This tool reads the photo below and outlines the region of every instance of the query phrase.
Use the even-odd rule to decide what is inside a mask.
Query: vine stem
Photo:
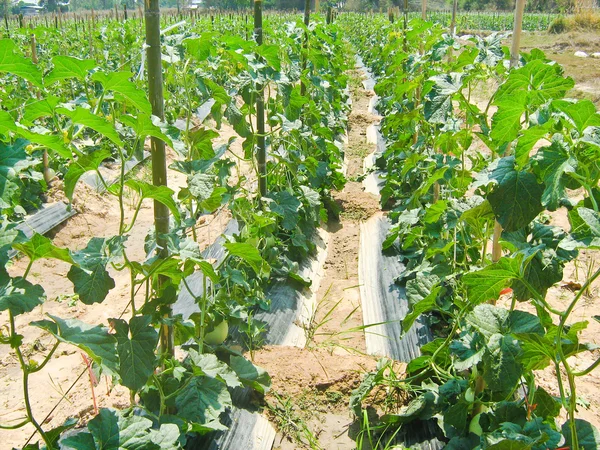
[[[600,268],[586,280],[586,281],[562,315],[557,330],[557,334],[555,339],[555,343],[560,361],[564,367],[567,374],[567,380],[569,384],[570,393],[569,398],[569,406],[568,410],[569,416],[569,425],[571,432],[571,447],[576,450],[579,448],[576,424],[575,421],[575,411],[577,405],[575,375],[571,368],[563,351],[562,346],[562,337],[564,329],[567,320],[583,294],[600,275]],[[557,379],[561,377],[560,372],[557,372]]]
[[[19,345],[14,347],[16,353],[20,364],[23,376],[23,397],[25,405],[26,413],[28,420],[34,427],[40,435],[45,444],[48,449],[52,449],[52,443],[40,425],[36,420],[33,414],[29,394],[29,377],[30,373],[29,366],[25,361]],[[11,336],[16,336],[16,329],[14,317],[9,308],[9,316]]]

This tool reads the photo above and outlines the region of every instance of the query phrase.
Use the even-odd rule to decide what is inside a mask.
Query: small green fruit
[[[471,421],[469,427],[469,431],[474,434],[480,436],[482,435],[483,431],[479,421],[481,414],[480,412],[479,414],[475,415]]]
[[[204,338],[204,342],[209,345],[219,345],[223,343],[227,338],[229,329],[227,320],[223,320],[214,327],[213,331],[206,333]]]

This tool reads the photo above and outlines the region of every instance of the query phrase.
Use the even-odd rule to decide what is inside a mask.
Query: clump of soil
[[[347,182],[346,187],[343,191],[335,193],[334,198],[341,210],[340,218],[355,222],[365,221],[380,210],[379,201],[375,196],[364,191],[362,184],[358,182]]]

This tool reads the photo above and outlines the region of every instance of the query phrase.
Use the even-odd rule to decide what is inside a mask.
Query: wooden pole
[[[259,194],[261,198],[266,196],[267,192],[266,148],[265,137],[265,122],[264,99],[263,85],[257,82],[256,89],[257,93],[256,100],[257,144],[256,156],[258,173]],[[254,0],[254,33],[257,45],[260,46],[263,44],[262,14],[262,0]]]
[[[456,21],[456,17],[458,5],[458,0],[454,0],[453,3],[452,15],[450,29],[451,36],[455,36]]]
[[[427,20],[427,0],[422,0],[422,18],[423,20]]]
[[[152,115],[164,120],[164,106],[160,32],[160,19],[159,0],[145,0],[145,26],[147,50],[147,63],[149,98],[152,108]],[[164,236],[169,233],[169,209],[162,203],[154,200],[154,219],[157,253],[160,258],[166,258],[168,254],[167,242]],[[154,186],[167,186],[167,173],[165,143],[156,137],[151,137],[152,178]],[[160,340],[161,352],[164,357],[174,357],[174,346],[173,329],[171,325],[162,324],[160,334]],[[160,288],[166,282],[165,278],[159,277],[158,283]],[[170,308],[167,317],[171,316]]]
[[[308,51],[308,47],[309,37],[308,30],[306,30],[305,33],[303,46],[302,59],[302,77],[307,67]],[[308,28],[310,21],[310,0],[305,0],[304,19],[304,25]],[[306,85],[301,78],[300,90],[301,95],[305,96],[306,92]]]

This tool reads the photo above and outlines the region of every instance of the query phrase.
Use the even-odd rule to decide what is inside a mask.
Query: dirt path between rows
[[[335,193],[334,197],[341,210],[339,220],[328,223],[329,240],[323,277],[317,296],[317,306],[311,328],[306,329],[308,343],[305,349],[270,346],[254,352],[254,362],[267,370],[272,378],[272,391],[265,397],[269,406],[265,411],[279,431],[273,449],[320,448],[330,450],[356,448],[355,439],[359,428],[348,409],[350,394],[360,384],[365,372],[374,369],[377,359],[366,354],[360,299],[358,274],[359,224],[380,210],[377,197],[365,192],[359,179],[363,172],[363,160],[375,147],[366,141],[366,128],[377,118],[367,112],[371,93],[360,88],[360,72],[352,70],[350,74],[353,80],[352,109],[349,118],[348,143],[345,147],[348,181],[343,191]]]

